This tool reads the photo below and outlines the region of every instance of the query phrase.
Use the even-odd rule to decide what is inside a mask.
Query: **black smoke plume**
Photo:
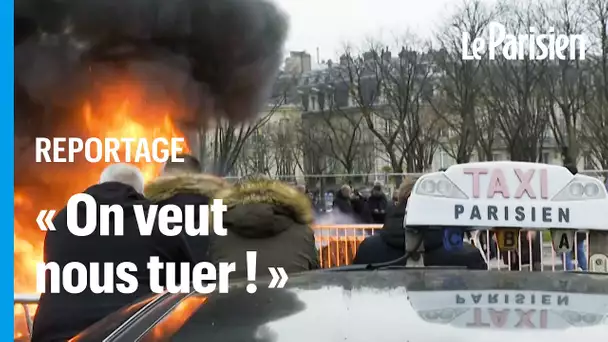
[[[174,119],[183,124],[199,124],[210,119],[224,118],[236,122],[246,121],[256,116],[269,94],[281,61],[283,46],[287,32],[287,18],[274,4],[263,0],[15,0],[15,116],[17,143],[21,136],[49,136],[55,134],[57,126],[102,79],[122,78],[126,74],[142,83],[154,98],[165,97],[182,105],[184,112]]]

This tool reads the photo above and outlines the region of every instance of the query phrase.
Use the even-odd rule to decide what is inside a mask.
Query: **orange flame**
[[[43,181],[48,184],[48,188],[43,189],[31,187],[15,189],[14,219],[14,265],[15,269],[14,280],[15,291],[19,293],[35,293],[35,265],[43,260],[43,249],[44,233],[37,229],[35,222],[38,212],[43,209],[59,209],[63,207],[70,196],[85,189],[98,181],[100,173],[108,164],[101,162],[96,164],[83,163],[71,164],[51,164],[41,165],[41,176],[50,178]],[[107,138],[124,138],[147,139],[150,145],[155,138],[184,138],[184,134],[178,130],[171,119],[171,115],[177,112],[170,104],[150,103],[138,87],[120,85],[103,92],[99,103],[88,102],[83,106],[82,113],[69,125],[82,130],[88,137]],[[141,169],[147,182],[157,176],[163,165],[155,163],[133,163]],[[15,306],[15,339],[28,333],[26,327],[21,306]],[[189,152],[188,146],[181,146],[184,152]],[[131,151],[131,158],[135,158],[135,151]]]
[[[194,295],[186,298],[175,307],[168,316],[167,316],[143,337],[142,342],[155,342],[170,341],[172,336],[178,331],[203,304],[207,301],[207,297]]]

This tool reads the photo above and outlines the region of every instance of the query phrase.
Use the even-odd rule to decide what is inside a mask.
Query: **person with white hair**
[[[119,163],[120,164],[113,164],[104,169],[101,175],[99,183],[101,184],[111,182],[115,182],[130,186],[141,195],[144,191],[144,177],[141,171],[136,167],[132,165]]]
[[[343,214],[350,216],[354,216],[354,211],[352,205],[351,199],[352,195],[352,188],[347,184],[343,184],[340,188],[336,193],[333,203],[333,209],[338,211]]]
[[[121,308],[150,293],[150,275],[147,265],[151,257],[158,257],[161,263],[174,262],[193,262],[185,237],[181,235],[170,237],[161,234],[157,225],[153,226],[151,236],[141,236],[139,231],[135,214],[135,206],[141,206],[146,214],[150,208],[151,202],[143,196],[144,178],[141,171],[135,166],[124,164],[112,164],[102,171],[98,184],[93,185],[82,192],[91,196],[98,205],[119,205],[123,210],[122,220],[111,214],[109,218],[110,227],[121,221],[124,225],[124,236],[101,236],[97,230],[88,236],[75,236],[67,230],[67,213],[65,207],[59,211],[53,221],[56,230],[46,234],[44,245],[44,263],[55,262],[62,270],[68,263],[78,262],[88,267],[92,263],[117,265],[124,262],[130,262],[137,268],[128,272],[136,278],[139,284],[135,293],[125,294],[118,292],[103,294],[93,293],[90,288],[79,294],[71,294],[64,291],[57,293],[42,293],[33,327],[32,341],[38,342],[53,341],[67,341],[89,326]],[[87,222],[87,206],[82,204],[77,207],[77,221],[82,228]],[[97,208],[96,226],[99,226],[102,214]],[[110,275],[116,283],[125,283],[121,280]],[[175,279],[179,283],[180,276],[179,269]],[[46,278],[46,288],[51,284]]]

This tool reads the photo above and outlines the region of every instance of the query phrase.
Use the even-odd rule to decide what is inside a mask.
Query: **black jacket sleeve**
[[[177,263],[184,262],[192,263],[194,261],[191,250],[187,242],[187,236],[183,232],[176,236],[164,236],[158,229],[154,229],[154,238],[157,249],[163,258],[164,258],[169,262],[173,262]]]

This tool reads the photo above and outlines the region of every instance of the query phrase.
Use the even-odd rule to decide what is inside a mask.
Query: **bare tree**
[[[269,175],[274,168],[273,144],[270,138],[272,130],[270,121],[259,127],[245,140],[240,152],[237,157],[234,167],[239,175],[258,174],[265,174]]]
[[[281,176],[290,176],[295,174],[301,160],[303,159],[298,146],[299,141],[297,120],[287,119],[272,124],[269,134],[269,138],[271,142],[276,171],[276,175]]]
[[[562,60],[549,63],[547,72],[545,74],[543,89],[546,90],[546,110],[549,114],[553,136],[557,145],[562,152],[562,160],[576,161],[579,155],[580,123],[581,116],[585,110],[589,89],[589,80],[585,70],[584,62],[577,58]],[[555,28],[557,33],[569,35],[581,34],[585,31],[587,11],[585,4],[579,0],[558,0],[539,7],[546,26]]]
[[[476,139],[477,137],[477,152],[478,160],[483,161],[490,161],[494,160],[494,153],[497,139],[499,138],[497,132],[499,116],[493,111],[486,101],[484,101],[482,96],[482,100],[478,102],[475,118],[475,125],[477,132]]]
[[[436,114],[443,119],[448,129],[452,131],[451,139],[443,141],[443,149],[458,163],[464,163],[469,161],[479,139],[480,131],[479,123],[476,119],[478,115],[477,111],[480,103],[480,95],[483,84],[482,64],[486,61],[463,59],[463,53],[468,53],[463,48],[463,33],[467,34],[470,41],[483,36],[484,32],[491,20],[495,17],[496,13],[484,6],[480,0],[466,0],[451,18],[447,25],[435,37],[441,49],[433,54],[439,73],[437,84],[438,89],[437,96],[428,99]],[[488,116],[483,119],[492,119]]]
[[[512,161],[538,161],[540,156],[549,120],[545,108],[543,84],[543,79],[547,69],[545,61],[531,60],[527,58],[518,61],[515,56],[498,54],[495,60],[484,65],[485,79],[483,97],[484,103],[488,109],[497,115],[497,124],[501,139]],[[526,32],[532,26],[536,25],[540,21],[535,15],[539,13],[531,5],[524,8],[513,6],[504,16],[508,21],[507,30],[517,35],[521,32]],[[506,48],[508,53],[512,54],[517,52]]]
[[[325,133],[325,139],[321,139],[314,141],[321,149],[325,149],[329,157],[333,159],[341,165],[345,173],[349,174],[357,172],[357,162],[361,155],[362,148],[365,148],[362,129],[363,116],[359,113],[348,109],[344,110],[330,100],[327,104],[327,110],[321,105],[321,111],[317,115],[320,117],[316,120],[316,125],[315,129]]]
[[[375,145],[374,137],[369,134],[363,134],[361,140],[363,141],[358,145],[360,145],[355,169],[355,173],[367,174],[368,173],[375,173],[377,149]]]
[[[429,113],[429,114],[423,116],[423,119],[421,123],[422,132],[414,141],[411,148],[415,151],[412,154],[412,161],[414,165],[411,169],[415,172],[424,172],[429,170],[433,162],[433,160],[439,146],[440,120]]]
[[[405,165],[408,172],[415,172],[414,153],[417,151],[413,147],[422,132],[421,120],[423,101],[426,92],[432,91],[429,76],[431,70],[429,56],[422,45],[417,45],[414,37],[410,43],[403,44],[397,58],[392,58],[389,48],[379,48],[380,45],[370,44],[369,49],[361,56],[354,56],[349,48],[343,54],[341,63],[343,67],[345,79],[349,87],[349,94],[355,105],[361,113],[368,129],[382,147],[383,152],[386,156],[394,173],[402,173]]]
[[[587,7],[589,16],[590,30],[594,37],[597,38],[598,44],[593,50],[593,55],[589,58],[591,65],[589,73],[591,78],[590,82],[591,86],[585,115],[583,117],[582,129],[583,133],[582,136],[585,147],[589,153],[602,169],[608,169],[608,30],[608,3],[604,0],[587,0]]]
[[[312,187],[320,185],[321,179],[318,175],[323,175],[330,167],[325,149],[316,142],[324,138],[324,134],[315,128],[316,125],[308,120],[303,119],[299,124],[296,134],[297,134],[299,151],[302,157],[301,162],[298,162],[298,167],[306,177],[307,186]]]
[[[275,100],[268,110],[260,118],[249,124],[234,124],[227,121],[219,121],[213,129],[204,133],[204,139],[201,139],[203,145],[201,149],[205,155],[201,159],[207,160],[211,159],[213,167],[211,171],[219,175],[227,175],[232,174],[240,154],[248,139],[257,132],[267,123],[284,103],[285,97],[281,96],[280,98]]]

